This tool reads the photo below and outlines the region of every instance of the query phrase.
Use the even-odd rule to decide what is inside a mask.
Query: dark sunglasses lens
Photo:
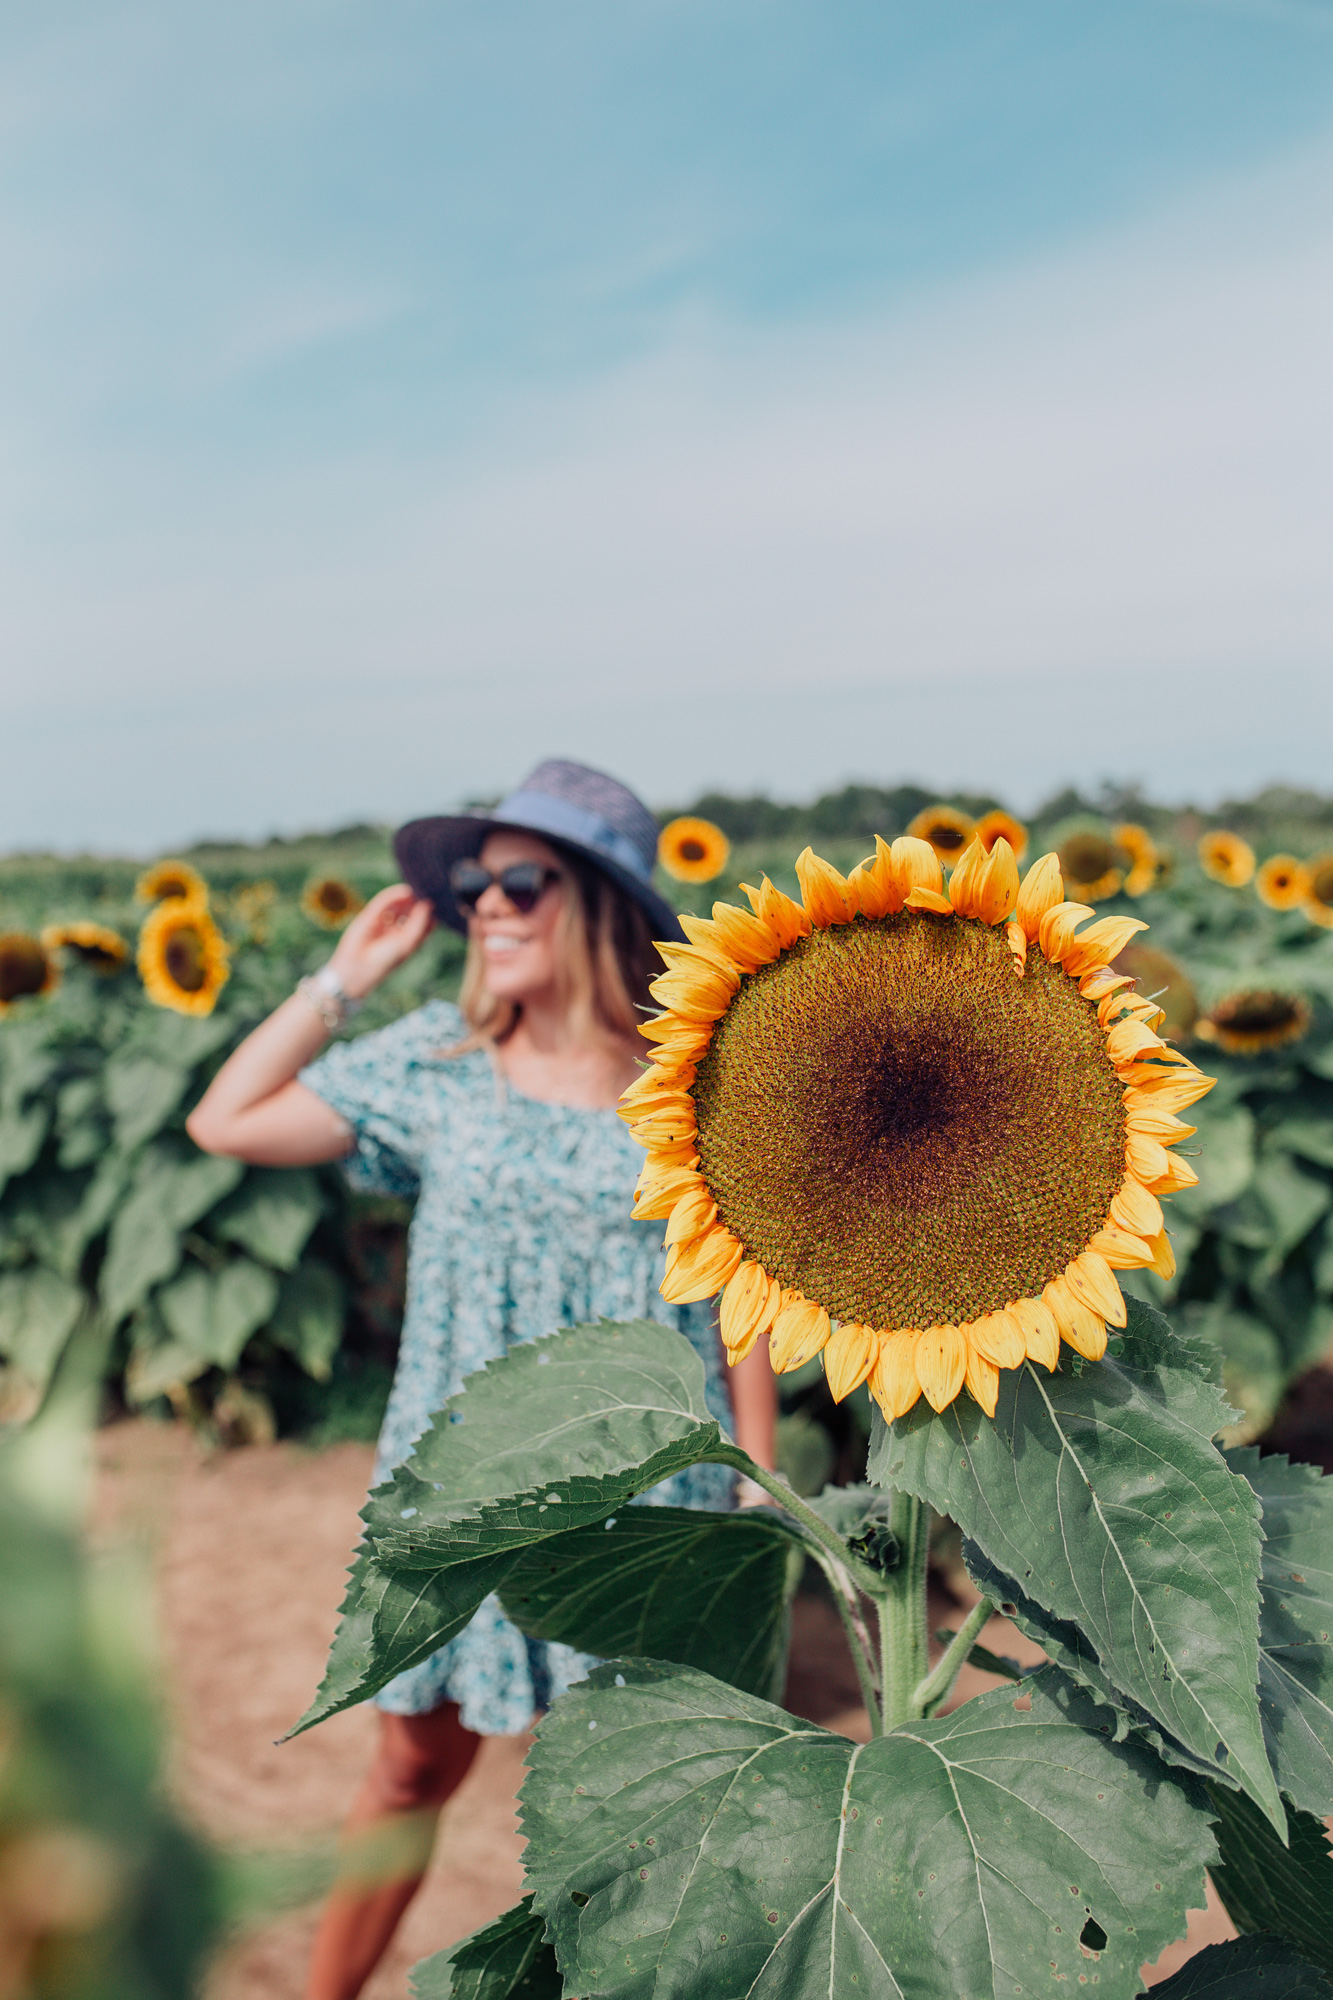
[[[547,870],[535,863],[518,863],[502,871],[498,877],[499,885],[508,899],[521,914],[529,914],[543,893],[547,882]]]
[[[473,860],[464,860],[455,863],[450,870],[449,876],[450,886],[459,905],[466,909],[472,909],[490,885],[493,878],[489,871]]]

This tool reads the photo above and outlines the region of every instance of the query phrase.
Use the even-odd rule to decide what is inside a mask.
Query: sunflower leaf
[[[278,1295],[278,1281],[270,1270],[240,1257],[214,1273],[192,1264],[156,1294],[156,1303],[173,1340],[214,1365],[229,1370],[235,1366],[250,1336],[271,1317]]]
[[[1265,1746],[1258,1701],[1260,1509],[1250,1483],[1230,1471],[1210,1440],[1232,1414],[1191,1345],[1176,1340],[1162,1315],[1133,1299],[1117,1357],[1055,1376],[1028,1365],[1003,1373],[995,1420],[961,1398],[937,1416],[923,1403],[892,1427],[878,1423],[870,1457],[870,1474],[880,1486],[903,1488],[951,1516],[988,1559],[1038,1605],[1083,1635],[1110,1683],[1142,1707],[1197,1759],[1224,1767],[1280,1827],[1282,1811]]]
[[[282,1279],[276,1308],[265,1329],[268,1338],[294,1355],[308,1375],[319,1381],[330,1379],[333,1359],[341,1340],[346,1316],[346,1292],[339,1275],[320,1259],[309,1257]]]
[[[1220,1859],[1211,1869],[1216,1889],[1239,1931],[1276,1933],[1300,1949],[1304,1957],[1333,1976],[1333,1858],[1321,1820],[1288,1806],[1285,1846],[1263,1816],[1245,1796],[1215,1785],[1209,1787],[1216,1819]]]
[[[106,1101],[113,1117],[116,1143],[127,1150],[158,1133],[175,1111],[190,1082],[190,1070],[142,1053],[119,1052],[107,1062],[103,1080]]]
[[[1202,1871],[1213,1852],[1206,1794],[1189,1780],[1164,1783],[1161,1764],[1138,1745],[1106,1743],[1085,1698],[1047,1674],[975,1698],[946,1718],[913,1724],[859,1746],[696,1672],[648,1662],[608,1662],[558,1703],[540,1726],[521,1800],[533,1908],[546,1916],[568,1991],[647,2000],[669,1962],[674,2000],[713,2000],[718,1993],[826,2000],[829,1994],[1031,1992],[1094,1972],[1108,1997],[1137,1994],[1139,1965],[1184,1931],[1184,1908],[1203,1903]],[[1081,1936],[1101,1937],[1095,1959]]]
[[[1317,1969],[1306,1962],[1283,1938],[1261,1935],[1209,1946],[1190,1959],[1173,1977],[1152,1987],[1153,2000],[1260,2000],[1260,1996],[1271,1996],[1271,2000],[1333,2000],[1333,1988]]]
[[[500,1592],[502,1607],[515,1624],[534,1638],[559,1641],[591,1654],[667,1658],[699,1668],[743,1690],[776,1699],[785,1674],[790,1600],[803,1567],[803,1544],[776,1513],[760,1508],[727,1514],[652,1506],[630,1508],[603,1522],[569,1532],[520,1554]]]
[[[83,1310],[84,1296],[82,1290],[54,1272],[36,1264],[19,1271],[0,1275],[0,1357],[6,1358],[33,1387],[44,1390],[67,1339]]]
[[[325,1200],[317,1177],[310,1169],[253,1168],[241,1183],[214,1211],[209,1219],[213,1235],[238,1244],[258,1260],[286,1272],[295,1270],[306,1242],[322,1211]]]
[[[545,1921],[532,1912],[530,1895],[492,1923],[415,1966],[411,1974],[412,2000],[561,2000],[563,1989],[553,1949],[545,1942]]]

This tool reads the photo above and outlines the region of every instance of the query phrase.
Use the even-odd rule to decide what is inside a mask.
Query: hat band
[[[646,883],[651,877],[640,850],[631,841],[598,815],[550,794],[520,790],[501,802],[493,814],[495,821],[516,823],[575,842],[615,861]]]

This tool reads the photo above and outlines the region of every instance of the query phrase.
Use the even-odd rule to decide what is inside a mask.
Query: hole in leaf
[[[1089,1950],[1100,1952],[1106,1948],[1108,1941],[1107,1934],[1094,1918],[1089,1917],[1080,1934],[1080,1944]]]
[[[1008,1617],[1014,1617],[1017,1613],[1017,1605],[1011,1602],[1003,1602],[1000,1607],[1003,1614]]]
[[[571,1902],[578,1907],[585,1907],[590,1900],[588,1895],[582,1892],[576,1891],[572,1891],[570,1897]]]
[[[1030,1694],[1024,1693],[1015,1698],[1012,1705],[1015,1711],[1026,1713],[1031,1711],[1032,1704]]]

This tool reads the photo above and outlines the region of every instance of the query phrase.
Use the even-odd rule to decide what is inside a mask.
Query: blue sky
[[[0,630],[8,715],[0,845],[127,848],[407,814],[502,787],[542,753],[586,755],[668,802],[714,784],[801,797],[853,776],[987,786],[1025,808],[1061,783],[1116,776],[1204,799],[1278,778],[1330,786],[1329,578],[1333,189],[1333,5],[1172,0],[1020,4],[481,4],[275,0],[220,9],[17,0],[0,27],[0,425]]]

